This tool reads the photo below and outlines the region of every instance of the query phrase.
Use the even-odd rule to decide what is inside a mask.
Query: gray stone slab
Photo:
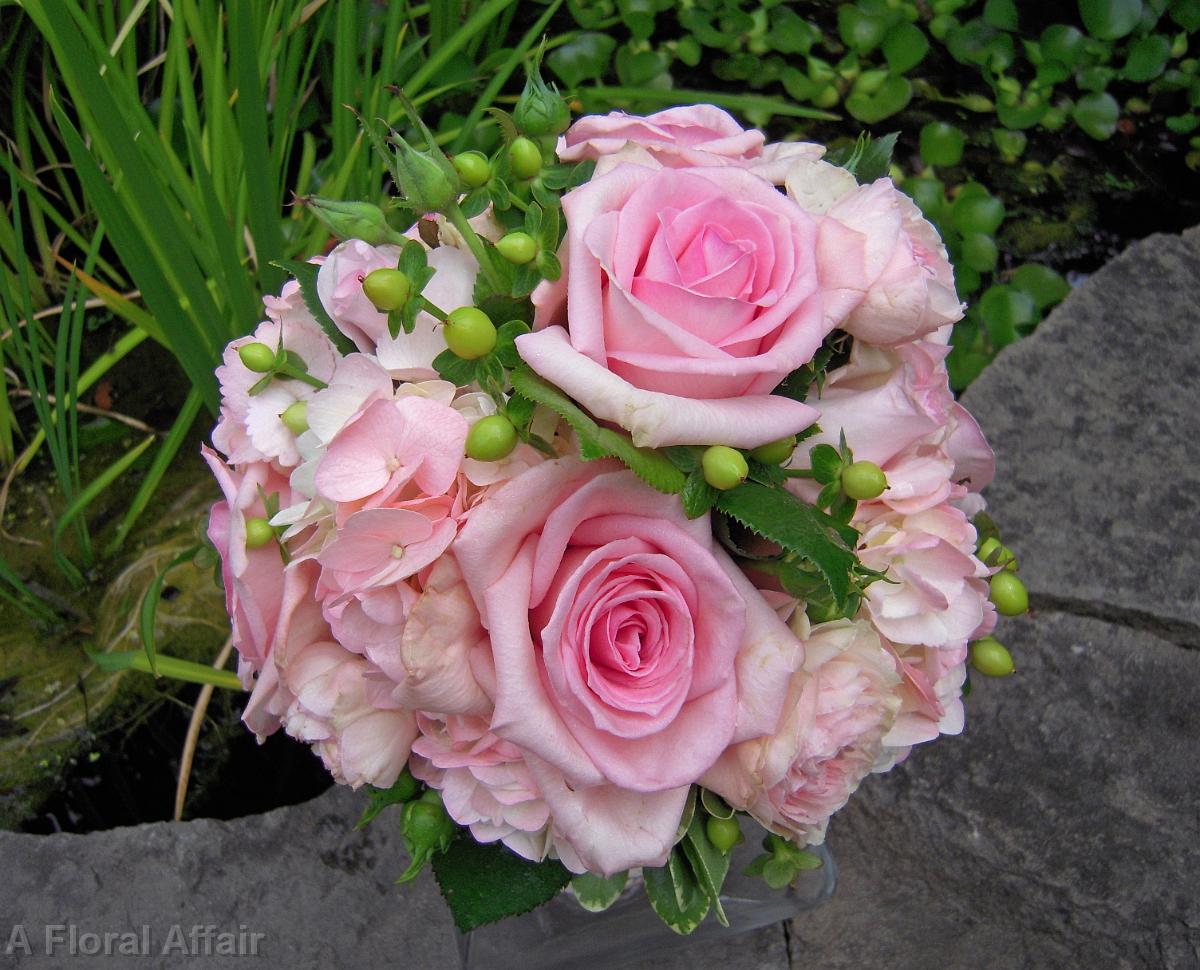
[[[1019,667],[1017,675],[999,682],[976,677],[964,736],[916,749],[908,764],[866,783],[830,826],[829,841],[842,873],[838,895],[828,906],[794,920],[791,935],[793,966],[838,970],[1071,968],[1200,968],[1200,811],[1195,800],[1200,778],[1195,749],[1200,732],[1200,655],[1146,633],[1086,617],[1044,612],[1005,624],[1005,635]]]
[[[205,967],[261,966],[319,970],[342,967],[455,968],[459,962],[450,916],[428,871],[406,889],[393,885],[407,861],[391,808],[363,832],[352,831],[364,800],[347,789],[335,788],[308,803],[234,821],[198,820],[180,824],[154,823],[87,835],[36,836],[0,831],[0,965],[34,969],[94,964],[113,967],[196,966],[198,961],[180,950],[197,946]],[[633,970],[706,966],[750,970],[784,970],[788,964],[783,930],[776,925],[732,942],[681,950],[678,958],[634,964]],[[149,955],[121,955],[119,937],[109,946],[114,956],[74,957],[70,927],[74,925],[79,953],[89,949],[83,934],[137,933],[137,948],[143,949],[143,927],[149,927]],[[190,939],[192,927],[213,926],[209,956]],[[220,956],[218,933],[232,934],[229,946],[243,940],[243,954]],[[17,946],[5,956],[15,925],[23,927],[30,953]],[[262,934],[250,954],[250,933]]]
[[[1035,336],[1007,348],[964,395],[964,402],[980,421],[997,453],[998,478],[986,493],[1022,566],[1022,576],[1043,602],[1082,606],[1123,621],[1166,617],[1180,623],[1179,635],[1200,646],[1200,585],[1193,579],[1200,569],[1200,309],[1200,232],[1194,230],[1181,236],[1156,235],[1136,243],[1079,287],[1039,328]]]

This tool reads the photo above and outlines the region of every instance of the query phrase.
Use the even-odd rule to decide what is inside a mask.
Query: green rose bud
[[[570,111],[564,99],[558,94],[557,89],[546,85],[536,66],[528,66],[526,84],[513,112],[513,121],[523,134],[535,137],[552,136],[560,134],[570,126]]]
[[[273,350],[263,343],[254,342],[243,345],[238,351],[239,357],[244,365],[254,373],[269,373],[275,368],[276,360],[276,354]]]
[[[509,419],[501,415],[492,415],[478,420],[470,428],[466,441],[465,449],[467,457],[482,461],[498,461],[504,459],[515,449],[518,439],[515,427]]]
[[[750,457],[764,465],[777,465],[785,463],[793,454],[796,444],[796,437],[792,435],[760,446],[750,451]]]
[[[990,578],[990,598],[999,613],[1006,616],[1016,616],[1028,611],[1028,591],[1020,579],[1010,571],[1001,571]]]
[[[856,501],[866,501],[879,497],[887,487],[886,477],[878,465],[865,460],[855,462],[843,470],[841,474],[842,489],[848,497]]]
[[[394,135],[392,140],[398,148],[393,160],[393,174],[407,205],[419,216],[444,210],[458,199],[458,173],[441,151],[423,152],[416,150],[401,135]]]
[[[705,824],[705,830],[709,840],[720,852],[727,853],[735,846],[744,840],[736,815],[727,819],[709,817]]]
[[[542,161],[540,149],[533,141],[525,137],[519,137],[510,144],[508,151],[511,169],[513,174],[516,178],[524,180],[533,178],[541,171]]]
[[[984,676],[999,677],[1011,675],[1015,670],[1015,666],[1009,651],[998,641],[989,636],[972,643],[970,647],[970,657],[972,666]]]
[[[335,236],[342,240],[359,239],[373,246],[403,243],[403,237],[388,224],[384,213],[380,207],[367,202],[344,202],[314,197],[309,197],[302,200],[321,223]]]
[[[744,456],[738,450],[722,445],[715,445],[706,449],[701,458],[701,465],[704,477],[708,484],[719,490],[727,490],[735,487],[745,480],[749,472],[748,465]]]
[[[274,531],[266,518],[256,517],[247,520],[245,524],[246,536],[246,548],[251,549],[257,549],[265,546],[275,539]]]
[[[471,360],[485,356],[493,350],[497,341],[497,331],[489,316],[477,307],[467,306],[458,308],[448,314],[443,332],[447,345],[452,352],[462,359]]]
[[[369,273],[363,280],[363,291],[374,307],[381,312],[389,312],[401,309],[407,301],[411,292],[411,282],[406,274],[395,268],[379,268]]]
[[[538,253],[538,244],[533,237],[522,231],[515,231],[507,234],[496,243],[496,250],[509,262],[519,265],[524,265],[535,259]]]
[[[295,435],[299,435],[308,430],[307,413],[307,401],[296,401],[283,411],[280,416],[283,424]]]

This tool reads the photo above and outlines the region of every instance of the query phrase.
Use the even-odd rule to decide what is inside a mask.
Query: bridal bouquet
[[[261,737],[280,729],[313,747],[337,782],[371,791],[366,818],[397,802],[415,873],[429,860],[462,928],[532,908],[569,882],[592,909],[616,899],[629,869],[641,867],[650,904],[671,928],[688,933],[711,911],[718,920],[731,849],[756,822],[765,848],[750,869],[780,887],[817,861],[806,852],[867,775],[891,769],[918,744],[961,731],[967,656],[985,673],[1011,673],[1011,657],[990,635],[998,613],[1021,612],[1026,594],[992,528],[976,529],[994,459],[976,423],[951,395],[944,364],[950,328],[963,312],[939,235],[886,176],[888,145],[863,142],[836,166],[818,144],[771,143],[709,104],[569,120],[566,104],[534,74],[512,116],[501,114],[502,148],[445,157],[414,114],[419,139],[365,126],[377,149],[386,152],[399,194],[388,208],[308,199],[341,241],[326,255],[285,266],[295,278],[265,302],[265,320],[224,352],[221,415],[205,456],[225,496],[212,510],[208,535],[219,551],[251,729]]]

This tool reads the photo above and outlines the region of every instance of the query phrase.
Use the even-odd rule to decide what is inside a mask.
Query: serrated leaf
[[[782,485],[787,479],[787,475],[781,466],[764,464],[750,459],[749,464],[748,479],[761,484],[772,487]]]
[[[508,418],[519,431],[525,429],[532,419],[536,406],[533,401],[520,395],[512,395],[505,406],[505,413]]]
[[[707,896],[716,918],[722,926],[729,927],[729,922],[720,900],[721,889],[730,866],[730,855],[719,851],[709,840],[703,818],[699,812],[694,817],[682,844],[684,852],[701,889]]]
[[[876,138],[868,136],[867,141],[854,174],[860,184],[871,182],[888,174],[891,164],[891,160],[899,132],[892,132]]]
[[[529,911],[552,898],[570,881],[571,874],[559,861],[551,860],[535,863],[520,857],[499,843],[480,844],[465,832],[459,834],[446,851],[434,856],[432,869],[459,931],[468,932],[480,926]]]
[[[471,219],[483,213],[492,200],[488,187],[484,186],[473,190],[461,200],[460,207],[465,217]]]
[[[503,140],[507,144],[519,137],[519,132],[514,121],[509,113],[499,108],[491,107],[486,110],[497,122],[500,128]]]
[[[672,850],[667,866],[643,869],[647,896],[653,909],[668,927],[680,935],[688,935],[701,923],[709,909],[709,898],[700,888],[678,848]]]
[[[735,488],[721,493],[716,504],[717,508],[748,528],[812,563],[821,574],[839,608],[844,608],[850,589],[850,577],[857,560],[846,544],[854,541],[857,535],[854,530],[837,522],[783,489],[773,489],[749,481]]]
[[[501,326],[497,332],[497,342],[491,354],[495,356],[503,367],[511,369],[521,365],[521,359],[515,347],[515,341],[516,337],[530,332],[530,327],[522,320],[510,320]]]
[[[701,469],[697,468],[689,472],[685,481],[681,494],[682,503],[685,513],[689,519],[695,519],[707,513],[717,501],[718,491],[707,482]]]
[[[817,507],[827,509],[833,506],[841,495],[841,487],[839,481],[832,481],[825,485],[820,491],[815,502]]]
[[[675,466],[685,473],[689,473],[699,468],[704,450],[703,446],[685,445],[676,445],[663,447],[661,450]]]
[[[415,283],[416,276],[421,275],[421,271],[428,268],[427,254],[424,245],[414,240],[408,240],[402,247],[399,255],[397,268],[409,277],[411,282]]]
[[[602,428],[585,412],[558,388],[542,379],[526,366],[522,365],[510,373],[513,388],[521,395],[550,408],[566,420],[577,434],[581,456],[585,460],[612,457],[619,459],[647,484],[663,493],[674,494],[682,491],[685,479],[683,475],[661,452],[635,446],[628,436],[607,428]]]
[[[571,886],[577,899],[581,906],[591,912],[601,912],[607,909],[620,897],[628,878],[628,871],[623,871],[606,878],[588,872],[574,876],[571,880]]]
[[[837,481],[843,465],[843,461],[836,448],[828,444],[820,444],[813,447],[810,451],[810,464],[815,480],[823,484],[829,484]]]
[[[432,365],[442,379],[460,387],[469,385],[474,382],[477,368],[477,361],[469,361],[459,357],[448,349],[438,354],[433,360]]]
[[[317,291],[317,277],[320,267],[315,264],[291,260],[278,260],[271,263],[292,275],[299,284],[303,302],[318,324],[340,353],[344,355],[355,352],[357,348],[348,336],[340,331],[320,301]]]

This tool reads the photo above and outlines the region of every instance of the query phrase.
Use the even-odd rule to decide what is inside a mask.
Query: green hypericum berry
[[[796,445],[796,437],[792,435],[757,447],[750,451],[750,457],[764,465],[776,465],[784,463],[791,457]]]
[[[538,253],[538,245],[532,236],[522,231],[514,231],[506,235],[496,243],[496,250],[509,262],[519,265],[524,265],[535,259]]]
[[[745,480],[749,472],[748,464],[744,456],[738,450],[722,445],[715,445],[708,448],[702,455],[701,464],[704,477],[708,484],[719,490],[727,490],[735,487]]]
[[[406,274],[395,268],[380,268],[369,273],[363,280],[363,292],[378,311],[385,313],[401,309],[407,301],[411,292],[411,282]]]
[[[276,361],[276,354],[272,349],[263,343],[254,342],[243,345],[238,352],[242,363],[250,370],[256,373],[268,373],[274,369]]]
[[[1028,592],[1021,580],[1010,571],[1001,571],[990,578],[990,598],[999,613],[1006,616],[1015,616],[1025,613],[1028,609]]]
[[[866,501],[879,497],[887,487],[887,480],[881,468],[873,462],[863,460],[855,462],[843,470],[841,476],[842,489],[848,497],[856,501]]]
[[[275,537],[273,529],[266,518],[257,517],[247,520],[245,524],[246,532],[246,548],[251,549],[261,548],[271,542]]]
[[[497,341],[497,331],[489,316],[478,308],[473,306],[459,307],[448,314],[444,329],[444,335],[448,348],[459,357],[466,360],[472,360],[485,356],[493,350]]]
[[[307,413],[307,401],[296,401],[283,411],[280,417],[283,424],[294,434],[298,435],[308,430]]]
[[[733,817],[726,819],[710,817],[706,820],[705,829],[709,840],[717,850],[725,854],[744,839],[737,818]]]
[[[454,156],[453,161],[454,166],[464,184],[470,188],[479,188],[487,184],[491,177],[491,168],[489,160],[479,151],[469,151]]]
[[[540,172],[542,165],[541,151],[535,143],[527,137],[518,137],[509,146],[509,157],[512,173],[519,179],[531,179]]]
[[[989,537],[979,547],[977,555],[980,560],[989,565],[1001,565],[1006,569],[1014,571],[1018,568],[1014,554],[995,537]]]
[[[517,443],[517,432],[512,422],[502,415],[494,415],[477,420],[470,429],[467,436],[465,449],[467,457],[482,461],[499,461],[511,454]]]
[[[983,675],[994,677],[1001,677],[1011,675],[1016,669],[1010,653],[1000,642],[989,636],[974,642],[970,647],[970,657],[972,666]]]

